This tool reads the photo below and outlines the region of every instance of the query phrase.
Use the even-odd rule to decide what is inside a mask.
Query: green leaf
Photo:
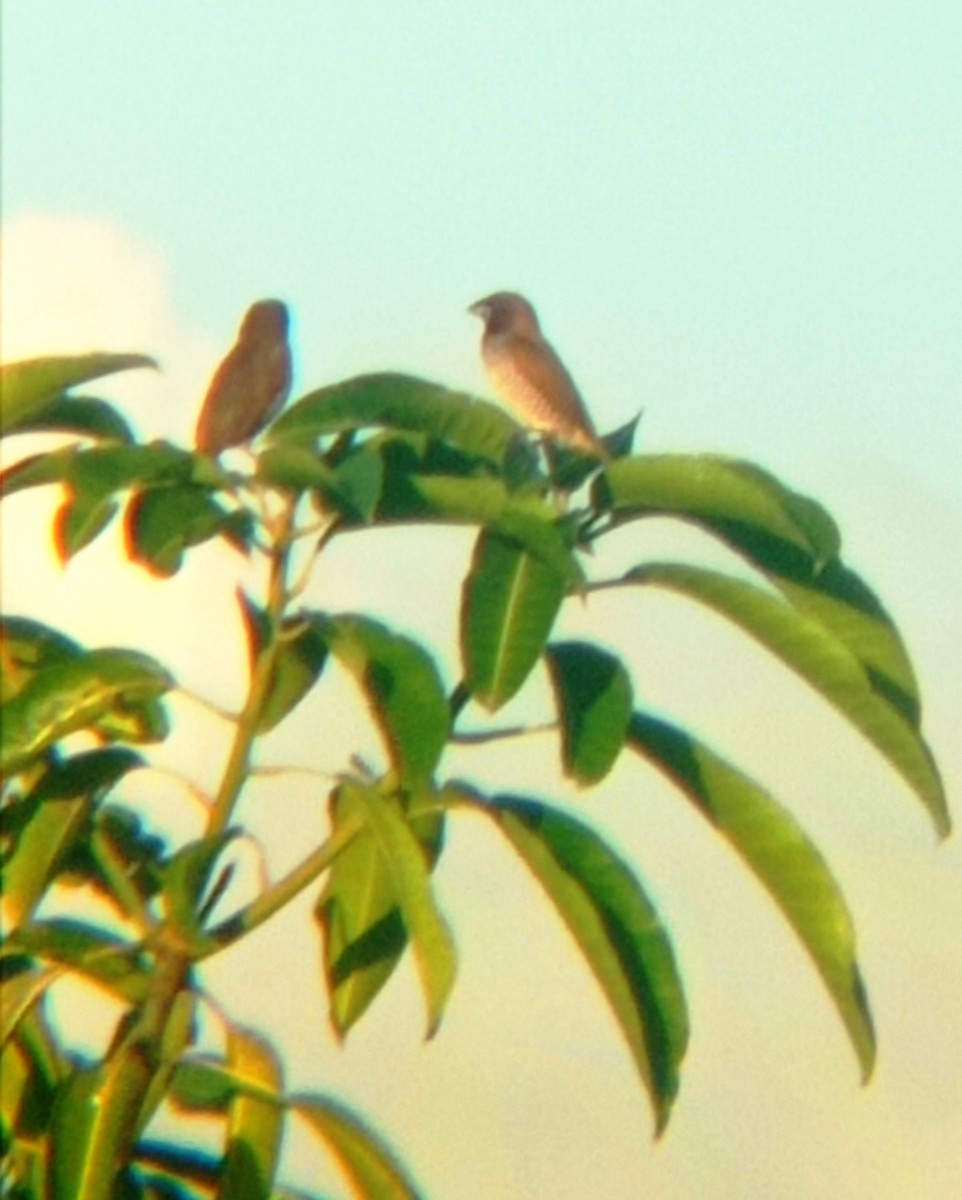
[[[189,452],[164,441],[157,441],[146,445],[109,445],[89,447],[73,445],[57,451],[30,456],[14,464],[2,476],[3,492],[8,495],[33,487],[59,483],[67,484],[72,490],[91,498],[105,498],[113,493],[133,487],[164,482],[169,483],[203,482],[215,487],[219,478],[216,474],[208,480],[202,477],[207,468]]]
[[[323,498],[327,506],[353,522],[367,523],[372,519],[381,495],[384,471],[381,455],[367,445],[349,454],[334,468],[317,449],[298,443],[282,443],[268,446],[258,454],[257,475],[260,482],[295,492],[313,490]]]
[[[17,425],[16,432],[67,432],[104,441],[116,441],[132,445],[136,439],[130,426],[111,404],[97,398],[61,396],[48,403]]]
[[[857,656],[824,625],[753,585],[710,570],[667,563],[650,563],[632,570],[625,576],[627,583],[663,586],[707,605],[749,633],[818,691],[886,758],[921,799],[940,835],[947,835],[951,825],[944,791],[932,755],[922,737],[886,699],[879,697]]]
[[[56,514],[53,535],[54,544],[61,562],[66,563],[76,554],[91,543],[106,529],[119,509],[119,503],[109,496],[105,497],[97,493],[72,492]]]
[[[665,1128],[679,1085],[679,1069],[688,1041],[688,1020],[683,988],[666,931],[656,911],[627,864],[590,828],[565,814],[532,800],[500,796],[488,804],[460,792],[456,800],[468,803],[496,823],[548,895],[583,954],[619,1024],[652,1104],[658,1134]]]
[[[632,688],[630,678],[622,663],[613,655],[593,645],[577,642],[564,642],[547,646],[545,654],[558,705],[562,739],[562,751],[565,773],[580,784],[593,784],[604,778],[612,768],[622,749],[632,708]]]
[[[217,1192],[219,1200],[269,1200],[279,1157],[283,1120],[283,1082],[280,1064],[269,1044],[249,1031],[232,1024],[227,1033],[227,1056],[232,1074],[263,1090],[278,1093],[276,1102],[237,1089],[230,1101],[226,1152]]]
[[[132,1003],[142,1000],[146,993],[149,982],[139,959],[137,945],[106,933],[82,922],[61,918],[25,924],[7,938],[4,945],[5,952],[17,955],[26,955],[41,962],[57,964],[79,973],[105,986],[123,1000]]]
[[[361,376],[311,393],[290,406],[273,425],[268,435],[271,444],[316,438],[343,431],[375,426],[426,433],[497,465],[503,464],[513,442],[523,436],[522,429],[500,409],[486,402],[423,380],[401,374],[384,373]]]
[[[853,653],[865,669],[873,690],[895,707],[917,729],[920,723],[921,703],[917,681],[908,653],[896,627],[876,596],[857,574],[841,562],[827,564],[815,579],[806,579],[769,569],[765,572],[770,581],[781,590],[791,604],[821,624]]]
[[[464,585],[461,612],[461,642],[466,684],[472,695],[491,712],[496,710],[517,693],[540,658],[566,590],[564,578],[555,569],[510,538],[484,531],[478,539],[471,568]]]
[[[583,574],[563,534],[558,510],[538,495],[511,493],[501,480],[479,477],[465,479],[446,476],[412,475],[409,486],[424,500],[424,513],[433,517],[481,525],[519,544],[549,565],[569,584],[581,584]]]
[[[117,1172],[125,1162],[136,1133],[140,1099],[147,1085],[151,1067],[139,1046],[125,1045],[101,1066],[79,1069],[60,1090],[52,1113],[50,1145],[51,1152],[50,1173],[52,1200],[112,1200]]]
[[[118,649],[101,649],[84,652],[83,656],[57,661],[34,675],[23,689],[4,705],[0,763],[4,772],[17,773],[67,734],[94,727],[108,733],[104,722],[113,719],[122,721],[128,737],[135,736],[138,728],[137,713],[173,686],[173,679],[154,659],[136,652]]]
[[[358,1197],[362,1200],[421,1200],[421,1193],[385,1143],[355,1114],[341,1104],[329,1098],[311,1094],[291,1097],[291,1107],[327,1145],[344,1171]]]
[[[202,838],[183,847],[170,861],[165,871],[163,897],[166,912],[170,920],[187,944],[199,948],[206,944],[202,924],[203,899],[212,870],[218,858],[225,848],[239,833],[238,828]]]
[[[5,1045],[17,1031],[18,1027],[33,1007],[45,994],[47,990],[63,973],[62,968],[49,968],[42,970],[26,970],[0,980],[0,1044]]]
[[[736,549],[770,565],[804,564],[810,576],[838,555],[838,532],[830,516],[814,501],[791,490],[753,464],[717,456],[701,455],[651,455],[621,459],[608,465],[596,481],[593,498],[596,507],[612,511],[615,525],[640,517],[672,516],[698,524]]]
[[[304,698],[321,675],[328,656],[328,641],[323,630],[310,620],[303,621],[297,616],[285,621],[281,634],[282,640],[276,655],[267,694],[257,726],[258,732],[266,732],[281,722]]]
[[[741,856],[782,911],[815,964],[846,1029],[861,1066],[864,1080],[870,1076],[875,1058],[875,1040],[866,992],[857,963],[854,928],[843,898],[822,856],[795,820],[767,792],[691,736],[659,719],[636,713],[629,729],[629,744],[675,783],[703,816],[711,822]]]
[[[0,676],[2,683],[0,698],[5,703],[21,690],[40,667],[75,657],[83,653],[80,645],[60,632],[32,619],[8,616],[0,620]]]
[[[224,533],[228,534],[234,543],[243,545],[249,538],[251,525],[248,513],[225,510],[207,489],[194,484],[159,485],[139,492],[128,505],[125,521],[125,533],[128,552],[132,560],[141,564],[158,576],[168,577],[180,570],[186,550]]]
[[[401,915],[405,931],[412,945],[428,1014],[428,1038],[436,1032],[455,978],[456,956],[450,931],[436,904],[430,882],[430,868],[424,848],[396,801],[381,794],[377,788],[348,779],[338,789],[338,810],[341,820],[355,814],[364,820],[365,830],[344,853],[349,856],[347,871],[340,876],[341,896],[358,897],[358,883],[366,879],[382,894],[392,898]],[[363,837],[374,853],[350,853]],[[344,931],[346,938],[355,932],[353,928]],[[371,919],[373,908],[365,914]]]
[[[174,1105],[189,1112],[225,1113],[237,1089],[237,1084],[229,1070],[219,1063],[197,1059],[189,1059],[178,1064],[172,1078],[170,1096]]]
[[[0,393],[3,397],[0,412],[0,435],[19,431],[22,426],[49,404],[58,400],[63,392],[79,384],[117,372],[140,367],[156,367],[155,360],[139,354],[115,354],[96,353],[80,356],[45,357],[8,364],[0,369]]]
[[[304,618],[325,641],[338,660],[355,678],[363,690],[375,720],[388,745],[392,763],[404,783],[415,789],[425,785],[431,778],[445,746],[450,726],[449,708],[438,670],[432,658],[415,641],[393,633],[380,623],[361,616],[347,614],[333,617],[305,614]]]
[[[362,830],[335,859],[314,912],[324,939],[324,964],[332,1024],[337,1035],[343,1038],[367,1009],[393,973],[408,943],[392,872],[378,841],[369,830]],[[430,867],[437,861],[443,835],[443,813],[417,811],[423,797],[419,797],[404,813]],[[330,815],[332,835],[359,818],[365,820],[364,810],[351,791],[336,787],[330,795]],[[430,805],[434,793],[426,793],[422,800]]]

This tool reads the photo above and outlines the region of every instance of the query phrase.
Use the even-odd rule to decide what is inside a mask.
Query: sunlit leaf
[[[264,1090],[278,1092],[278,1102],[272,1102],[239,1089],[235,1091],[229,1105],[227,1146],[217,1194],[221,1200],[267,1200],[271,1193],[279,1156],[283,1121],[282,1094],[283,1082],[280,1064],[269,1044],[249,1031],[232,1024],[227,1032],[227,1058],[232,1074]]]
[[[594,784],[606,776],[613,766],[623,746],[632,707],[632,688],[630,678],[623,664],[612,654],[588,643],[567,642],[551,644],[546,649],[545,654],[558,705],[561,730],[563,760],[566,774],[581,784]]]
[[[921,799],[940,834],[946,835],[951,825],[944,792],[931,752],[915,728],[872,687],[871,679],[852,651],[821,622],[811,618],[754,585],[711,570],[668,563],[648,563],[629,572],[625,578],[628,583],[665,587],[704,603],[757,639],[829,701],[894,767]]]
[[[338,789],[341,819],[354,814],[363,820],[368,854],[362,849],[348,860],[347,876],[342,878],[349,902],[357,897],[357,877],[365,878],[379,891],[381,904],[386,905],[392,897],[413,950],[427,1009],[429,1038],[436,1032],[455,978],[456,954],[450,930],[436,903],[431,886],[429,862],[424,848],[395,800],[382,794],[377,788],[347,779]],[[357,927],[340,931],[345,938],[357,933]],[[371,920],[374,908],[357,916]],[[344,853],[349,854],[358,845],[359,837]]]
[[[8,364],[0,368],[0,393],[3,397],[0,412],[0,433],[5,434],[16,431],[48,405],[59,400],[63,392],[82,383],[121,371],[141,367],[157,367],[154,360],[141,354],[120,354],[95,353],[79,356],[44,357]]]
[[[324,965],[333,1028],[342,1038],[365,1012],[394,971],[408,943],[391,866],[384,856],[381,844],[370,830],[362,830],[335,859],[314,912],[324,937]],[[431,868],[437,859],[443,833],[443,814],[432,810],[417,814],[418,796],[404,814]],[[364,820],[364,810],[350,789],[337,788],[331,793],[330,812],[332,834],[359,817]],[[434,793],[425,793],[424,799],[429,805]]]
[[[786,917],[818,969],[848,1033],[866,1079],[871,1074],[875,1053],[875,1041],[868,1001],[857,962],[854,927],[842,896],[823,858],[796,821],[767,792],[691,736],[659,719],[636,713],[629,729],[629,744],[668,776],[743,858]]]
[[[388,1147],[358,1116],[343,1105],[327,1097],[306,1094],[291,1097],[291,1107],[324,1142],[337,1160],[360,1200],[421,1200],[422,1194]]]
[[[599,508],[611,510],[615,525],[645,516],[673,516],[696,524],[735,547],[773,565],[802,561],[813,574],[838,554],[839,538],[834,522],[816,502],[790,490],[766,472],[740,460],[707,455],[664,455],[639,456],[618,460],[606,466],[594,485],[594,501]]]
[[[347,614],[334,617],[304,615],[327,643],[331,651],[361,686],[374,718],[386,741],[393,765],[403,781],[416,788],[425,784],[433,774],[446,743],[450,725],[448,704],[435,661],[413,640],[391,632],[386,626],[362,616]]]
[[[569,816],[533,800],[500,796],[486,803],[461,792],[456,802],[470,804],[498,825],[548,895],[583,954],[617,1020],[651,1100],[658,1133],[665,1128],[679,1084],[679,1069],[688,1041],[688,1020],[683,988],[667,933],[656,911],[629,867],[592,829]]]
[[[324,436],[346,430],[374,426],[424,432],[496,464],[504,462],[512,442],[522,436],[521,428],[498,408],[482,400],[407,375],[386,373],[362,376],[318,390],[297,401],[273,424],[268,436],[271,444]]]
[[[46,749],[70,733],[97,725],[113,714],[129,714],[157,699],[173,685],[172,677],[155,660],[137,652],[110,648],[86,651],[82,656],[58,661],[35,674],[26,686],[4,705],[0,763],[5,772],[14,773],[27,765]]]
[[[321,675],[328,656],[328,642],[323,632],[310,620],[293,617],[286,622],[281,631],[281,641],[276,654],[270,681],[258,724],[258,732],[266,732],[279,724],[304,698]]]
[[[148,986],[148,979],[140,959],[137,945],[82,922],[66,918],[52,918],[23,925],[5,940],[5,950],[10,953],[26,955],[40,962],[66,967],[105,987],[120,998],[130,1003],[142,1001]]]
[[[553,567],[512,540],[485,531],[478,539],[470,571],[464,583],[461,611],[461,645],[466,683],[471,695],[492,712],[516,694],[540,658],[566,590],[565,580]]]
[[[116,1175],[134,1141],[139,1113],[139,1102],[147,1085],[152,1067],[139,1044],[133,1043],[122,1046],[103,1065],[78,1069],[59,1091],[52,1113],[50,1175],[52,1200],[112,1200]]]
[[[134,443],[135,437],[130,426],[113,405],[97,398],[62,396],[46,404],[27,419],[17,423],[16,432],[21,433],[30,431],[73,433],[100,441],[118,441],[129,445]]]

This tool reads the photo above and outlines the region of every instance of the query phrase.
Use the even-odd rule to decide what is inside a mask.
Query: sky
[[[826,504],[842,525],[846,558],[879,592],[905,635],[922,683],[926,725],[959,820],[962,539],[962,234],[962,15],[956,2],[836,3],[450,2],[4,0],[2,7],[2,356],[98,349],[153,352],[163,372],[104,384],[146,435],[188,439],[207,380],[251,300],[278,295],[293,308],[298,391],[370,370],[399,369],[487,395],[469,303],[500,287],[532,299],[604,431],[643,411],[641,449],[731,453],[760,463]],[[209,979],[243,1019],[279,1038],[292,1086],[338,1090],[390,1135],[430,1197],[761,1200],[950,1200],[962,1179],[962,869],[958,835],[937,846],[918,802],[826,707],[718,619],[664,597],[623,604],[603,598],[566,616],[565,634],[601,636],[628,654],[644,698],[763,780],[823,848],[852,908],[881,1044],[876,1078],[862,1090],[853,1057],[807,960],[751,879],[653,775],[624,762],[596,793],[576,794],[559,779],[546,752],[475,752],[456,766],[483,781],[550,797],[593,820],[639,869],[674,933],[695,1027],[673,1123],[659,1144],[616,1029],[565,934],[495,836],[468,823],[454,831],[437,883],[460,947],[460,980],[440,1034],[426,1046],[414,972],[407,966],[343,1048],[332,1043],[317,990],[316,949],[305,903],[264,928],[248,948],[213,963]],[[140,645],[170,662],[184,684],[222,704],[236,703],[242,686],[236,625],[223,616],[248,569],[227,553],[204,549],[174,581],[162,584],[123,568],[120,540],[108,535],[64,570],[53,562],[45,531],[55,498],[40,494],[4,502],[4,608],[59,623],[85,642]],[[442,600],[470,551],[469,535],[366,534],[336,548],[310,603],[371,611],[431,643],[453,671],[457,595]],[[272,872],[286,870],[317,834],[322,797],[272,781],[254,788],[248,813],[281,810],[265,831]],[[179,697],[180,731],[157,755],[213,784],[224,728]],[[377,752],[363,713],[334,689],[309,710],[329,741]],[[614,557],[667,550],[722,564],[702,538],[655,529],[643,546],[619,545]],[[319,738],[306,716],[264,746],[277,761],[316,761]],[[291,1139],[289,1178],[343,1195],[305,1139]],[[171,799],[160,789],[143,799],[158,822]],[[544,680],[534,680],[529,710],[545,699]]]

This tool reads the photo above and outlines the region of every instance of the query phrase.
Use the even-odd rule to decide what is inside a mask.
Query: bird
[[[286,305],[277,299],[256,301],[248,310],[241,324],[235,344],[216,369],[207,391],[196,426],[195,444],[202,453],[216,456],[226,449],[250,441],[282,407],[290,391],[292,375],[292,363],[288,337],[289,316]]]
[[[528,428],[605,459],[609,457],[607,449],[600,440],[574,381],[555,350],[543,335],[534,308],[518,293],[506,291],[489,295],[471,305],[467,311],[485,321],[481,349],[483,363],[495,392]]]

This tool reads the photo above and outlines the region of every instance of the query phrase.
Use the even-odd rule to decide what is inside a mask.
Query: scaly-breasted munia
[[[482,318],[485,324],[481,345],[482,359],[495,392],[528,428],[602,457],[609,454],[599,439],[576,385],[555,350],[542,334],[534,309],[524,297],[514,292],[497,292],[471,305],[468,311]]]
[[[278,300],[264,300],[251,305],[241,325],[236,343],[218,367],[210,383],[196,427],[196,446],[204,453],[216,455],[228,448],[249,441],[263,428],[282,406],[290,390],[292,373],[291,354],[287,337],[289,320],[286,306]]]

